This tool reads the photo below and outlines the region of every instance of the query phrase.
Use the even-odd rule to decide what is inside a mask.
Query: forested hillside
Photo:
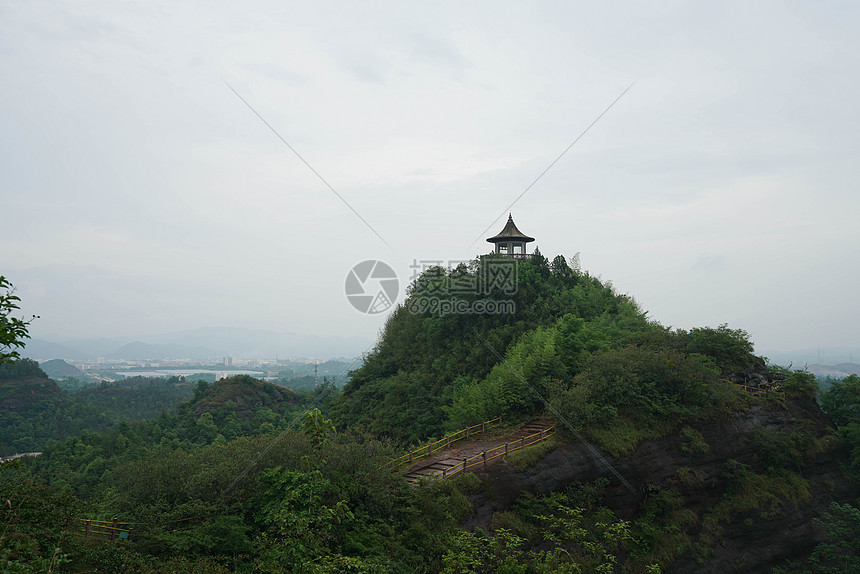
[[[854,506],[860,463],[860,394],[855,379],[835,383],[821,399],[838,427],[818,408],[815,380],[809,373],[769,368],[755,356],[747,333],[724,325],[675,330],[649,320],[636,303],[599,279],[570,267],[561,256],[550,262],[538,255],[518,265],[515,285],[493,284],[469,294],[453,287],[484,282],[494,257],[482,258],[454,270],[430,269],[410,287],[407,300],[391,313],[379,343],[341,391],[330,383],[302,393],[244,376],[194,385],[188,400],[150,419],[118,423],[105,432],[83,432],[45,445],[43,456],[0,465],[0,488],[8,500],[0,536],[0,570],[91,572],[483,572],[526,573],[577,572],[820,572],[819,566],[857,567],[860,514]],[[552,440],[522,450],[488,468],[412,487],[388,463],[408,447],[499,415],[506,427],[537,417],[554,420],[559,431]],[[514,313],[440,313],[423,302],[454,299],[514,301]],[[112,521],[131,538],[111,542],[104,536],[75,537],[84,519]],[[99,399],[104,412],[125,391],[108,386]],[[26,362],[17,363],[21,376],[44,381]],[[48,384],[44,391],[48,401],[64,396]]]
[[[101,431],[112,427],[112,421],[98,409],[83,402],[75,401],[41,370],[35,361],[22,359],[10,364],[0,364],[0,408],[3,414],[3,422],[0,426],[0,455],[7,455],[19,452],[37,451],[52,440],[59,440],[77,434],[83,430]]]
[[[400,440],[415,441],[496,416],[515,422],[544,411],[548,400],[556,403],[580,425],[587,423],[612,424],[619,410],[646,408],[648,415],[659,416],[690,411],[719,400],[720,386],[710,385],[721,375],[751,362],[753,348],[744,332],[722,327],[674,331],[650,321],[631,298],[615,293],[610,285],[570,267],[561,255],[550,263],[538,253],[518,266],[515,290],[508,285],[490,286],[483,295],[469,294],[464,298],[509,299],[516,304],[516,314],[440,314],[412,312],[409,302],[428,297],[451,299],[455,284],[480,285],[496,258],[489,256],[449,271],[432,267],[412,285],[409,301],[392,312],[380,341],[334,403],[332,412],[338,423]]]
[[[175,379],[159,379],[136,377],[117,383],[100,383],[75,392],[62,389],[42,371],[37,363],[28,359],[22,359],[12,364],[0,364],[0,409],[3,413],[3,423],[0,427],[0,457],[21,452],[40,451],[50,442],[77,435],[84,431],[99,432],[114,428],[121,422],[129,422],[158,416],[162,412],[172,411],[179,403],[193,395],[193,384]]]

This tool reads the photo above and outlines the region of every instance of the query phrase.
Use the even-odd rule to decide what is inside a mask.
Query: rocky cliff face
[[[495,465],[478,474],[492,485],[490,491],[471,496],[475,513],[465,526],[487,528],[494,513],[506,509],[522,492],[544,495],[576,483],[607,477],[611,481],[599,503],[612,509],[619,517],[632,521],[639,516],[643,503],[653,491],[671,489],[681,494],[685,507],[696,513],[699,520],[686,531],[691,544],[699,543],[698,553],[692,550],[677,560],[670,572],[689,573],[764,572],[787,561],[805,558],[823,538],[823,533],[810,522],[834,501],[851,501],[858,495],[858,487],[843,476],[839,466],[840,452],[828,436],[833,424],[811,399],[796,399],[781,401],[758,401],[745,411],[695,424],[685,432],[640,444],[631,456],[616,460],[598,449],[601,455],[633,488],[627,488],[587,446],[581,443],[567,444],[546,455],[537,465],[522,472],[507,464]],[[731,504],[738,466],[733,460],[748,466],[751,474],[761,473],[762,484],[767,484],[765,465],[776,459],[788,462],[784,470],[799,474],[802,494],[791,501],[778,491],[758,508]],[[780,443],[781,437],[808,445],[799,459]],[[719,514],[724,520],[714,521]]]

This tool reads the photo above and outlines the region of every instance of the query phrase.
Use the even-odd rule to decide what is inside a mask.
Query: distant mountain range
[[[199,329],[138,337],[125,337],[90,339],[61,338],[29,339],[21,355],[40,361],[52,359],[62,359],[82,361],[95,360],[101,357],[106,359],[145,360],[171,360],[187,358],[198,360],[217,360],[227,356],[241,359],[264,358],[309,358],[326,359],[334,357],[356,357],[368,350],[374,341],[359,337],[336,337],[225,327],[205,327]]]

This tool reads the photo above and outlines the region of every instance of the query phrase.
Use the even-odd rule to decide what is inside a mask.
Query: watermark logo
[[[384,312],[393,306],[396,301],[399,290],[399,280],[394,270],[386,263],[376,260],[366,260],[355,265],[348,273],[345,284],[345,293],[350,304],[358,311],[368,314],[376,314]]]
[[[451,260],[447,262],[448,273],[440,275],[429,274],[425,272],[433,268],[444,269],[442,260],[414,260],[410,267],[413,271],[410,281],[417,281],[417,286],[422,293],[430,295],[488,295],[494,292],[512,296],[518,292],[518,262],[514,259],[498,258],[484,260],[477,269],[468,267],[468,261]]]
[[[488,295],[495,292],[513,296],[518,291],[518,261],[514,259],[498,258],[483,260],[478,269],[468,269],[470,261],[458,260],[414,260],[410,267],[413,272],[409,281],[418,280],[418,286],[422,293],[452,295]],[[443,269],[446,267],[450,270],[445,276],[436,276],[423,274],[433,268]]]
[[[456,297],[445,298],[422,296],[410,298],[406,304],[407,310],[413,314],[428,314],[442,316],[453,314],[480,314],[484,315],[501,314],[515,314],[516,309],[515,302],[511,300],[498,300],[489,299],[467,300]]]
[[[509,299],[502,300],[495,298],[499,295],[515,295],[518,289],[518,263],[516,259],[500,258],[483,259],[476,267],[470,261],[452,260],[447,261],[447,266],[442,260],[414,260],[410,268],[413,272],[411,280],[416,282],[416,292],[406,301],[406,307],[409,312],[415,314],[428,314],[441,316],[453,314],[514,314],[516,309],[514,301]],[[438,273],[427,273],[432,269],[436,269]]]
[[[412,290],[404,305],[409,313],[416,314],[428,314],[441,316],[453,314],[481,314],[485,315],[516,314],[515,301],[499,297],[516,295],[518,288],[518,262],[514,259],[494,258],[482,260],[478,265],[468,261],[450,260],[446,262],[439,260],[414,260],[410,268],[414,272],[410,278],[413,283]],[[355,265],[348,273],[345,284],[345,293],[350,304],[358,311],[371,315],[385,312],[395,304],[399,293],[399,279],[391,266],[379,260],[367,260]]]

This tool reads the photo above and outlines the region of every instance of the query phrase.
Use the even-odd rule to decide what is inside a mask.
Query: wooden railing
[[[466,459],[450,468],[431,474],[425,475],[426,478],[447,478],[452,477],[469,469],[479,465],[486,466],[489,461],[543,441],[555,434],[555,425],[538,432],[484,451]]]
[[[109,537],[112,542],[118,539],[131,539],[133,533],[132,526],[154,527],[155,523],[129,522],[119,522],[117,518],[112,519],[112,521],[106,521],[78,518],[81,529],[74,534],[81,536],[98,536]],[[170,525],[195,520],[200,520],[208,517],[204,515],[159,522],[160,526]],[[180,531],[185,528],[179,528]]]
[[[380,468],[386,468],[390,467],[394,469],[405,463],[411,464],[416,461],[429,456],[438,451],[450,448],[451,444],[464,439],[468,439],[476,434],[483,432],[492,425],[501,426],[501,416],[497,418],[467,427],[434,442],[411,451],[404,455],[394,459],[385,464]]]
[[[131,528],[122,528],[122,526],[130,527],[133,523],[120,522],[115,518],[111,521],[103,521],[87,519],[78,519],[81,524],[81,529],[77,534],[81,536],[100,536],[109,537],[112,542],[118,538],[125,539],[131,538]]]
[[[768,387],[754,387],[742,384],[743,383],[737,383],[727,379],[719,379],[722,381],[733,385],[741,388],[745,391],[749,393],[754,396],[760,396],[768,392],[773,391],[780,391],[779,387],[775,384]]]

